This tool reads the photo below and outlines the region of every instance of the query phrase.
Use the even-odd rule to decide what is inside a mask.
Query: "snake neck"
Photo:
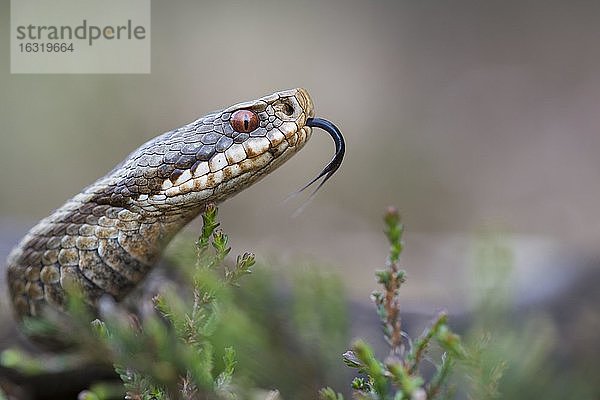
[[[66,302],[64,289],[73,283],[80,288],[89,304],[94,305],[102,295],[108,294],[119,300],[128,294],[148,273],[160,257],[162,252],[173,236],[204,209],[204,203],[168,212],[144,209],[133,202],[127,205],[98,204],[95,193],[104,184],[101,180],[68,201],[59,209],[33,227],[9,256],[8,263],[9,287],[17,316],[38,315],[44,306],[50,305],[63,310]]]

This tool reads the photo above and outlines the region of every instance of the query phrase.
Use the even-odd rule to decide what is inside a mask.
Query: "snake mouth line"
[[[331,122],[325,119],[319,118],[308,118],[305,125],[311,127],[320,128],[326,131],[332,138],[335,144],[335,152],[334,156],[318,175],[309,182],[298,191],[299,192],[303,191],[315,183],[320,179],[324,178],[318,185],[311,195],[313,195],[323,186],[326,181],[330,179],[333,174],[338,170],[342,163],[345,152],[345,143],[344,138],[340,130]]]

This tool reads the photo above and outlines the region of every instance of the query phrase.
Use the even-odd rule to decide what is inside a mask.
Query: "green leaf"
[[[364,371],[373,381],[373,389],[378,395],[386,396],[389,391],[389,386],[387,381],[385,368],[383,366],[375,357],[371,348],[367,343],[361,340],[357,340],[353,346],[353,352],[364,366]]]
[[[319,392],[319,399],[322,400],[342,400],[344,399],[342,394],[338,393],[335,392],[332,388],[328,387],[324,388],[322,388]]]

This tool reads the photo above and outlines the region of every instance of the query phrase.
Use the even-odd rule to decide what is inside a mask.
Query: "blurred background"
[[[110,169],[144,141],[222,107],[291,87],[306,87],[313,96],[317,115],[337,123],[347,139],[347,154],[341,169],[297,217],[292,216],[307,197],[301,195],[285,203],[286,197],[319,172],[334,152],[327,134],[316,130],[306,148],[273,174],[220,206],[222,225],[231,236],[234,251],[252,250],[266,263],[288,269],[300,261],[339,274],[350,302],[369,309],[369,295],[374,288],[373,269],[383,267],[387,246],[382,233],[381,214],[391,203],[400,209],[407,229],[404,263],[409,279],[403,293],[405,311],[428,314],[445,307],[454,315],[467,315],[476,308],[477,292],[487,284],[479,279],[477,250],[482,236],[498,232],[510,254],[510,299],[514,312],[546,317],[552,351],[569,367],[598,372],[599,347],[593,333],[600,329],[599,266],[600,132],[600,3],[591,1],[319,1],[198,2],[182,1],[152,2],[152,73],[147,75],[10,75],[9,40],[0,41],[0,217],[0,258],[4,260],[9,250],[32,225]],[[9,37],[9,1],[1,0],[0,36]],[[369,334],[355,321],[352,335]],[[196,233],[200,226],[197,220],[188,228]],[[8,307],[4,296],[1,311],[6,316]]]

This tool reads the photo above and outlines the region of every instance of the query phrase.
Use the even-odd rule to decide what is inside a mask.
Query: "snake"
[[[206,209],[208,204],[216,204],[238,193],[269,174],[301,149],[311,137],[313,127],[321,128],[330,134],[336,146],[336,154],[318,176],[307,184],[303,189],[322,178],[319,187],[337,171],[344,157],[345,145],[343,136],[334,124],[327,120],[315,117],[313,102],[306,88],[298,88],[278,92],[250,101],[239,103],[204,116],[179,128],[164,133],[147,142],[131,153],[106,175],[81,191],[32,228],[9,254],[7,262],[7,279],[14,312],[18,320],[41,317],[47,308],[65,312],[68,288],[75,284],[82,293],[84,301],[94,308],[102,296],[110,296],[117,301],[121,300],[146,277],[160,258],[166,246],[179,231]]]

